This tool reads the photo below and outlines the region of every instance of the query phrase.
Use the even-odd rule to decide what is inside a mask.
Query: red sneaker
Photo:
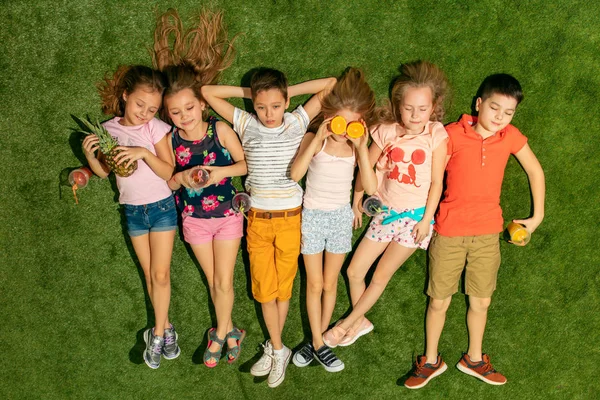
[[[431,379],[440,375],[447,369],[447,365],[442,359],[440,355],[438,355],[436,364],[432,364],[426,363],[426,356],[423,355],[418,357],[409,376],[403,385],[410,389],[418,389],[424,387]]]
[[[476,362],[471,361],[470,357],[465,352],[463,356],[457,364],[456,367],[462,372],[477,378],[491,385],[504,385],[507,381],[505,376],[495,370],[491,364],[487,354],[482,354],[482,361]]]

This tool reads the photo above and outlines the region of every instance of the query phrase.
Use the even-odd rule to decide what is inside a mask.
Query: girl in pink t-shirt
[[[302,215],[302,228],[301,251],[303,255],[307,278],[307,309],[312,336],[293,357],[294,364],[300,367],[308,366],[315,357],[330,372],[342,371],[344,364],[323,342],[322,334],[328,327],[335,306],[338,278],[345,257],[352,247],[353,212],[350,203],[350,197],[355,167],[357,163],[367,192],[371,194],[376,190],[376,178],[369,160],[367,123],[372,122],[375,105],[375,95],[359,69],[349,68],[322,101],[321,123],[316,134],[307,133],[300,146],[298,156],[291,166],[291,177],[296,181],[300,180],[308,170]],[[345,130],[338,134],[332,134],[330,123],[335,116],[342,116],[348,124],[358,121],[364,128],[365,134],[358,138],[351,138]]]
[[[323,335],[324,342],[330,347],[347,346],[353,343],[361,336],[373,330],[373,324],[364,317],[381,295],[390,279],[400,266],[419,248],[426,249],[432,234],[432,220],[440,199],[446,158],[447,134],[441,122],[444,111],[443,105],[447,84],[446,77],[438,67],[428,62],[418,61],[403,65],[401,71],[392,88],[390,103],[378,111],[379,125],[372,130],[373,141],[369,149],[370,163],[376,164],[377,186],[377,195],[388,210],[374,217],[347,270],[353,307],[352,313]],[[356,181],[354,198],[355,225],[362,225],[361,203],[363,188],[360,179]],[[372,264],[382,254],[369,286],[365,286],[365,277]]]
[[[111,78],[107,77],[99,87],[104,113],[116,116],[103,124],[106,129],[120,144],[116,149],[120,151],[115,158],[117,164],[130,165],[137,162],[137,169],[128,177],[116,176],[120,196],[119,200],[123,207],[130,239],[145,276],[146,286],[155,312],[155,326],[145,331],[144,336],[147,346],[143,356],[147,365],[154,369],[159,367],[161,355],[168,359],[176,358],[180,352],[174,327],[169,322],[168,314],[170,299],[170,266],[177,219],[175,203],[166,181],[172,177],[173,163],[166,138],[171,126],[154,118],[161,105],[165,82],[163,74],[146,66],[121,66]],[[83,142],[83,148],[91,169],[103,179],[111,172],[99,150],[99,138],[94,135],[88,135]]]

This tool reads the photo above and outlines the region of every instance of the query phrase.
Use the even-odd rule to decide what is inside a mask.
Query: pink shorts
[[[382,220],[389,215],[386,213],[378,213],[372,220],[365,235],[367,239],[377,242],[388,243],[393,241],[407,248],[420,248],[426,250],[429,244],[433,231],[431,224],[428,235],[418,244],[415,243],[412,234],[412,230],[417,223],[414,219],[407,217],[396,220],[386,225],[381,224]],[[396,210],[399,212],[410,211],[408,210]]]
[[[190,244],[201,244],[217,240],[231,240],[243,237],[243,218],[242,214],[235,214],[235,215],[219,218],[196,218],[188,216],[184,217],[183,222],[183,228],[184,240]]]

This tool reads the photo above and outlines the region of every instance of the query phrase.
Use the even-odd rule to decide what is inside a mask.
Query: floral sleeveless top
[[[220,218],[236,214],[231,206],[231,201],[236,191],[229,176],[220,182],[209,186],[197,189],[187,188],[183,186],[176,192],[175,199],[183,217],[190,216],[197,218]],[[199,165],[226,166],[233,164],[230,154],[220,143],[216,131],[216,124],[218,120],[214,117],[209,117],[207,132],[202,140],[190,141],[181,138],[178,128],[173,127],[172,143],[176,161],[175,172],[183,171]]]

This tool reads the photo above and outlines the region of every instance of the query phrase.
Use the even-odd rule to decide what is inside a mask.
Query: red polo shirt
[[[498,233],[503,230],[503,221],[500,200],[501,189],[504,172],[509,156],[518,152],[527,142],[527,138],[514,126],[510,125],[489,138],[484,139],[471,127],[477,123],[477,118],[464,114],[459,121],[445,126],[449,136],[447,149],[450,156],[446,169],[446,189],[435,220],[435,230],[440,234],[446,236],[466,236]]]

